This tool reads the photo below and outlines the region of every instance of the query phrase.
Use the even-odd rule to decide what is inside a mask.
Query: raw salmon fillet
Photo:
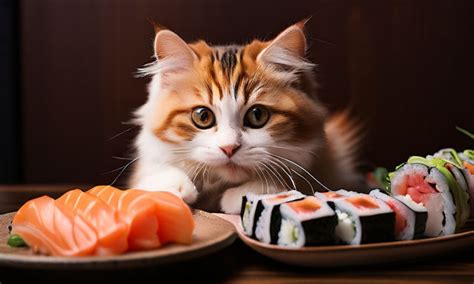
[[[158,234],[162,244],[173,242],[183,244],[190,244],[192,241],[192,235],[195,225],[191,210],[188,206],[182,199],[171,193],[162,191],[156,192],[152,192],[130,189],[133,191],[138,191],[155,202],[156,210],[156,215],[158,219],[159,227]]]
[[[69,191],[60,197],[56,202],[63,204],[78,214],[95,229],[98,239],[98,243],[96,248],[95,255],[103,256],[118,255],[128,250],[128,238],[130,227],[125,221],[123,217],[118,210],[104,202],[103,200],[91,194],[90,194],[77,189]]]
[[[24,204],[17,212],[12,222],[13,228],[12,232],[20,235],[31,248],[36,252],[56,256],[82,256],[91,255],[95,250],[98,242],[95,230],[80,216],[67,207],[47,196],[43,196],[31,200]]]
[[[130,228],[128,239],[129,250],[139,250],[156,248],[161,245],[158,233],[159,225],[156,210],[155,202],[144,196],[140,191],[126,190],[127,191],[120,190],[111,186],[96,186],[87,192],[99,198],[109,205],[117,209],[124,217],[124,219]]]

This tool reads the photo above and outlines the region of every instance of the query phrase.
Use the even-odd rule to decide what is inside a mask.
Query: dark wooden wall
[[[18,31],[18,4],[16,0],[0,0],[0,134],[0,182],[7,183],[14,183],[20,181],[20,162],[21,158],[20,153],[20,116],[19,111],[20,107],[19,84],[19,57],[18,46],[19,42]]]
[[[442,147],[453,146],[461,149],[474,144],[455,130],[455,124],[474,130],[473,53],[473,38],[472,1],[388,1],[309,1],[295,0],[291,1],[153,0],[128,1],[96,0],[22,0],[21,5],[22,128],[23,174],[24,182],[76,182],[109,183],[117,173],[103,174],[124,164],[112,156],[127,156],[135,133],[134,129],[113,139],[114,135],[130,128],[126,123],[131,117],[131,112],[145,101],[147,79],[135,79],[133,75],[137,67],[151,60],[153,31],[146,18],[150,18],[170,28],[189,41],[202,38],[214,44],[243,43],[255,37],[269,39],[290,24],[312,14],[307,30],[310,38],[310,59],[319,65],[318,74],[321,86],[320,98],[332,110],[342,109],[352,102],[358,115],[369,120],[367,143],[363,158],[365,162],[392,167],[403,161],[410,155],[431,153]]]

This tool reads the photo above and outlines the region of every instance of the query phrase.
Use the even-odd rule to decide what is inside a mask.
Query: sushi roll
[[[421,204],[416,203],[410,199],[409,195],[403,196],[390,196],[384,191],[377,189],[370,191],[370,195],[383,201],[395,212],[395,240],[410,240],[422,235],[426,228],[426,223],[428,215],[426,208]]]
[[[454,149],[450,148],[445,148],[447,149],[442,149],[433,155],[436,159],[437,158],[443,159],[447,161],[444,165],[451,173],[459,185],[463,190],[467,192],[470,197],[474,195],[474,173],[470,170],[474,170],[474,166],[469,167],[474,164],[474,156],[471,156],[473,160],[469,159],[470,155],[474,155],[474,152],[471,150],[466,150],[461,153],[457,153]],[[474,204],[473,200],[469,197],[470,212],[464,212],[464,214],[468,214],[470,215],[474,214]],[[462,216],[461,219],[466,219],[470,216]],[[432,158],[431,156],[427,156],[428,159]]]
[[[249,193],[242,197],[242,204],[240,213],[242,226],[244,233],[251,238],[255,238],[255,231],[258,219],[263,211],[263,206],[261,200],[268,195],[258,195],[253,193]]]
[[[471,197],[474,197],[474,150],[465,150],[465,151],[458,153],[460,159],[462,163],[462,165],[469,175],[469,186],[471,198],[471,212],[471,216],[474,216],[474,201]]]
[[[312,196],[306,198],[281,204],[280,208],[281,218],[281,223],[278,235],[278,245],[288,247],[295,247],[295,248],[312,245],[323,245],[334,244],[336,239],[335,234],[335,230],[338,220],[334,210],[330,205],[334,206],[332,202],[328,202],[320,200]]]
[[[395,215],[388,205],[382,201],[366,194],[356,194],[355,196],[337,199],[334,202],[336,209],[336,213],[338,216],[338,224],[336,227],[336,234],[340,241],[344,243],[353,245],[376,242],[391,241],[394,239]]]
[[[255,230],[255,237],[260,241],[264,243],[270,244],[276,244],[278,239],[278,233],[280,230],[281,219],[280,208],[279,208],[281,204],[291,201],[302,199],[306,196],[301,193],[301,192],[294,190],[281,193],[268,195],[258,201],[261,205],[257,204],[257,207],[262,205],[262,210],[257,222]]]
[[[464,167],[469,171],[471,175],[474,175],[474,150],[471,150],[469,149],[462,152],[458,153],[459,157],[463,163]]]
[[[458,182],[450,169],[453,164],[443,159],[435,158],[428,159],[414,156],[410,158],[407,163],[397,167],[396,171],[390,174],[391,185],[390,190],[392,195],[409,195],[412,200],[417,203],[422,203],[428,211],[428,217],[426,228],[425,235],[431,237],[452,234],[465,223],[469,215],[469,194]]]
[[[415,238],[423,236],[425,232],[428,215],[428,210],[422,205],[424,204],[414,202],[411,198],[410,195],[397,195],[393,197],[402,203],[410,209],[415,214],[414,237]]]

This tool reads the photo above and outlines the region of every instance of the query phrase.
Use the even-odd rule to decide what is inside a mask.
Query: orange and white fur
[[[141,74],[152,76],[148,100],[135,114],[142,129],[136,140],[137,156],[134,170],[130,183],[130,187],[151,190],[169,190],[180,196],[187,202],[203,209],[233,213],[240,212],[241,197],[248,192],[263,193],[278,192],[295,187],[306,192],[321,189],[311,176],[315,177],[331,188],[345,187],[355,190],[361,184],[360,177],[355,170],[356,153],[359,141],[358,130],[344,114],[328,117],[326,110],[316,97],[316,84],[313,73],[313,65],[304,59],[307,46],[302,22],[289,27],[272,40],[268,41],[255,40],[246,45],[211,46],[202,40],[188,44],[172,31],[165,29],[157,30],[154,47],[156,61],[142,69]]]

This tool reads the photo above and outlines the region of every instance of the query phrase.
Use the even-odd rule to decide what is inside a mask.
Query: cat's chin
[[[249,170],[241,166],[237,165],[233,163],[229,163],[215,168],[215,173],[220,176],[223,180],[224,181],[231,183],[238,183],[243,182],[249,179],[250,175]]]

